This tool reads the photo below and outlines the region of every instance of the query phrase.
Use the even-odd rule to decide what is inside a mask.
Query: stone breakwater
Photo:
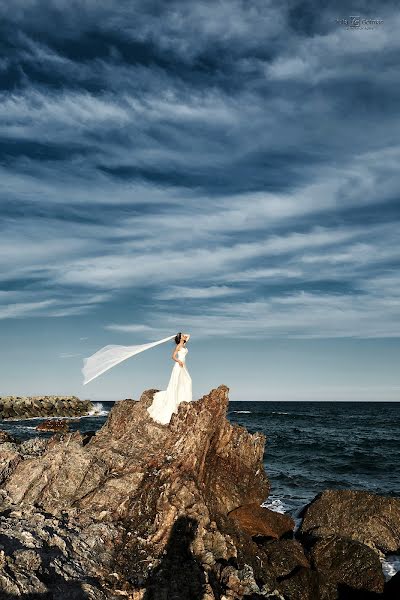
[[[36,396],[24,397],[12,396],[0,397],[0,419],[26,419],[38,417],[66,417],[83,416],[91,413],[95,409],[90,400],[81,400],[75,396],[60,396],[52,395],[50,396]]]

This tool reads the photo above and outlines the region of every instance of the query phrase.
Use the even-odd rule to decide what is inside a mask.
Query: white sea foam
[[[301,511],[304,507],[304,505],[299,506],[293,514],[293,505],[288,503],[284,501],[280,498],[276,496],[271,495],[260,505],[262,506],[279,513],[283,514],[287,513],[292,517],[295,523],[294,528],[294,533],[296,533],[300,526],[302,521],[302,517],[298,516]]]
[[[237,413],[242,413],[251,414],[251,411],[247,410],[237,410],[232,412]]]
[[[90,412],[87,416],[106,416],[108,413],[108,411],[104,409],[104,405],[100,402],[94,402],[93,405],[94,408]]]
[[[395,574],[400,571],[400,554],[392,554],[387,556],[383,559],[381,559],[382,564],[382,568],[384,575],[385,581],[387,581]]]
[[[283,514],[290,508],[279,498],[271,496],[267,500],[263,502],[261,506],[262,506],[276,512],[282,513]]]
[[[289,412],[273,411],[272,410],[272,414],[279,414],[286,415],[290,414]]]
[[[82,418],[86,417],[97,416],[107,416],[109,411],[106,410],[101,402],[94,402],[93,405],[94,408],[86,415],[62,416],[55,415],[47,416],[35,416],[24,418],[11,418],[6,421],[19,424],[24,427],[24,422],[28,421],[57,420],[73,420]]]

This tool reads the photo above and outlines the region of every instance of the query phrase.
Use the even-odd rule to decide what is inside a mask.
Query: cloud
[[[112,7],[94,2],[18,2],[11,12],[1,4],[4,56],[0,62],[4,83],[0,96],[1,163],[0,314],[3,320],[35,316],[71,319],[89,313],[109,331],[147,334],[176,329],[178,316],[199,336],[211,327],[223,335],[318,337],[398,335],[397,280],[399,157],[397,40],[398,17],[393,4],[368,6],[384,19],[384,26],[373,31],[350,32],[334,22],[348,10],[344,3],[326,9],[311,3],[219,2],[173,2],[151,10],[142,3],[123,1]],[[128,308],[137,310],[135,323],[130,323]]]
[[[205,300],[211,298],[215,298],[240,293],[241,289],[236,289],[232,287],[226,286],[192,287],[183,287],[175,286],[167,290],[158,292],[155,296],[161,300],[166,300],[183,299],[187,298]]]
[[[131,324],[127,325],[110,323],[112,324],[108,324],[103,327],[107,330],[119,332],[134,333],[141,332],[139,333],[145,332],[145,333],[153,331],[153,327],[141,324]]]
[[[335,5],[335,10],[330,9],[325,13],[324,18],[330,30],[311,36],[290,38],[286,48],[270,62],[263,63],[265,75],[269,80],[284,81],[306,82],[314,85],[330,81],[341,80],[355,81],[365,79],[366,76],[376,77],[381,83],[388,82],[388,78],[392,72],[392,67],[389,53],[395,52],[399,47],[399,41],[396,33],[400,23],[400,16],[388,6],[379,6],[379,18],[385,22],[375,26],[373,30],[351,30],[340,24],[336,23],[336,19],[346,18],[346,14],[341,16]],[[373,63],[369,59],[377,54],[388,55],[389,61],[385,69],[377,72]],[[361,60],[363,69],[359,69]]]
[[[48,307],[54,305],[54,301],[50,299],[51,300],[47,300],[35,302],[28,302],[12,303],[5,306],[0,306],[0,319],[23,317],[35,316],[39,313],[45,308],[47,312]]]
[[[92,311],[94,307],[110,299],[110,295],[106,293],[98,294],[88,294],[81,291],[74,293],[58,293],[54,290],[35,289],[31,290],[12,290],[0,292],[0,319],[35,317],[62,317],[85,314]]]
[[[257,241],[224,245],[220,244],[210,250],[201,246],[188,250],[177,248],[152,252],[150,247],[147,253],[127,252],[96,256],[83,259],[72,260],[57,271],[55,277],[58,283],[65,285],[84,285],[102,289],[127,287],[136,284],[146,284],[149,280],[160,282],[171,281],[171,273],[175,281],[184,280],[192,280],[196,277],[216,277],[246,261],[273,257],[311,248],[316,248],[339,243],[356,236],[363,230],[356,228],[340,228],[331,230],[323,227],[316,227],[304,233],[291,233],[284,235],[271,235]]]
[[[155,332],[158,326],[164,330],[175,330],[183,321],[196,338],[205,338],[210,330],[219,336],[241,338],[339,338],[346,337],[364,338],[399,337],[400,329],[395,323],[399,322],[399,297],[382,294],[372,297],[367,294],[345,294],[309,293],[303,291],[286,295],[271,296],[268,300],[228,303],[209,306],[206,312],[195,313],[185,309],[181,310],[178,317],[164,311],[152,315]],[[130,325],[119,325],[118,332],[131,332]]]

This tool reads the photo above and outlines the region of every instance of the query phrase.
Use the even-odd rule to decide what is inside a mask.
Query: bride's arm
[[[190,334],[184,334],[186,337],[186,343],[190,338]]]

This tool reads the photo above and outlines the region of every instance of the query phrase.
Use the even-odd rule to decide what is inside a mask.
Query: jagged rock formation
[[[81,400],[75,396],[40,396],[28,397],[6,396],[0,398],[0,419],[27,419],[37,417],[54,417],[52,416],[65,417],[82,416],[90,413],[95,409],[90,400]]]
[[[251,435],[244,428],[227,422],[228,387],[221,386],[191,404],[182,403],[168,426],[152,421],[147,411],[155,390],[147,390],[138,402],[127,399],[116,404],[103,428],[94,435],[57,434],[49,440],[33,440],[19,444],[10,439],[0,440],[0,589],[7,598],[47,593],[46,598],[110,600],[123,597],[139,600],[252,600],[267,598],[327,600],[338,598],[339,585],[348,593],[371,592],[380,595],[383,591],[382,571],[375,551],[358,540],[308,536],[304,541],[293,537],[293,519],[259,507],[269,494],[270,486],[263,464],[265,437],[259,433]]]

